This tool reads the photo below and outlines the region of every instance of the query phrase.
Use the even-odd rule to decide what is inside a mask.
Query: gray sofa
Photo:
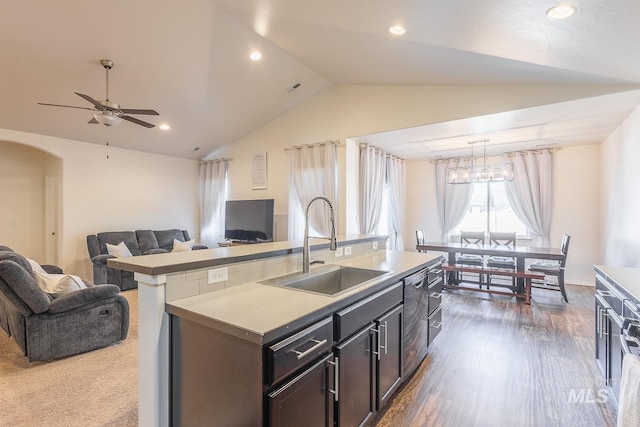
[[[104,232],[87,236],[87,247],[93,266],[93,281],[97,284],[109,283],[117,285],[123,290],[137,288],[137,283],[134,279],[133,273],[114,269],[107,266],[107,260],[115,257],[108,254],[106,244],[117,245],[123,241],[133,256],[146,255],[171,252],[174,239],[183,242],[192,240],[187,230],[175,229],[155,231],[151,230]],[[193,250],[208,249],[203,245],[194,245]]]
[[[104,347],[127,338],[129,325],[129,306],[127,300],[119,294],[120,289],[113,285],[96,285],[85,281],[86,289],[79,289],[55,298],[43,291],[38,285],[31,265],[23,256],[5,247],[0,247],[0,325],[5,332],[14,339],[29,361],[40,361],[64,357]],[[41,266],[49,273],[62,274],[62,270],[54,266]]]

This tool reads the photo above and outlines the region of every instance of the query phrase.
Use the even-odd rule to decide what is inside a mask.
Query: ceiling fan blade
[[[95,109],[86,107],[82,107],[65,105],[58,104],[42,103],[38,103],[38,105],[51,106],[61,107],[70,108],[82,109],[86,110],[95,111]]]
[[[121,109],[120,111],[127,114],[146,115],[159,115],[158,111],[146,109]]]
[[[124,115],[119,116],[123,119],[136,124],[143,126],[147,128],[152,128],[156,126],[152,124],[141,120],[140,120],[136,118],[125,115]]]
[[[104,106],[94,99],[87,95],[75,92],[75,94],[81,97],[87,101],[91,103],[99,110],[103,110],[104,108]]]
[[[92,117],[92,118],[89,122],[88,120],[88,124],[99,124],[99,122],[94,118],[96,117]]]

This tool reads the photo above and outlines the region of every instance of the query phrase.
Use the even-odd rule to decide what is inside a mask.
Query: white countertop
[[[628,293],[639,301],[640,301],[640,268],[624,267],[620,267],[601,265],[594,265],[595,271],[605,275],[609,279],[617,283],[620,287],[625,289]]]
[[[156,275],[188,270],[192,270],[226,264],[302,252],[302,241],[281,241],[277,242],[214,248],[209,249],[167,253],[108,259],[107,266],[126,271],[141,273],[149,275]],[[372,235],[338,235],[337,240],[339,245],[369,241],[382,240],[387,238],[386,236]],[[311,238],[309,247],[313,250],[329,247],[328,240]]]
[[[262,343],[270,340],[276,330],[280,334],[290,328],[297,328],[300,320],[313,314],[319,317],[327,315],[331,310],[362,298],[389,285],[437,258],[440,255],[412,252],[382,251],[351,259],[339,264],[348,266],[389,272],[364,283],[331,296],[307,291],[253,282],[175,301],[165,304],[168,312],[232,334],[257,343]]]

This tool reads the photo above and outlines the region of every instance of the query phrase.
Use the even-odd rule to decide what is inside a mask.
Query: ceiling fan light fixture
[[[170,129],[170,125],[166,124],[167,123],[163,123],[159,125],[159,129],[164,130],[168,130]]]
[[[107,112],[101,112],[94,115],[95,120],[104,125],[109,127],[118,125],[122,119],[116,115],[109,111]]]

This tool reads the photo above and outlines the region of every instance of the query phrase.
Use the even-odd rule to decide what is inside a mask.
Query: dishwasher
[[[428,289],[428,269],[423,269],[416,273],[405,278],[404,281],[404,316],[403,349],[404,347],[402,371],[403,376],[408,376],[414,371],[426,355],[428,344],[428,335],[429,331],[428,322],[429,311],[428,304],[429,300]]]

